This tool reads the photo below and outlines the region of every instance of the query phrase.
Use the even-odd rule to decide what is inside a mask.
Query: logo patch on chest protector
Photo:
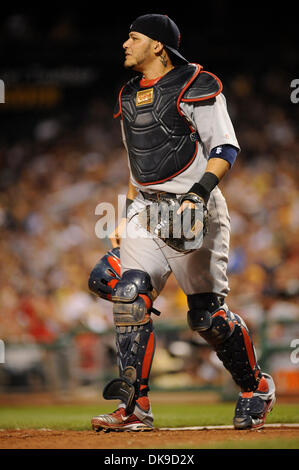
[[[153,88],[149,88],[151,89],[142,90],[137,92],[136,97],[136,106],[141,106],[145,105],[150,104],[153,102]]]

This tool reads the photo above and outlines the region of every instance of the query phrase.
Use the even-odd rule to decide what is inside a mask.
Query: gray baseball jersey
[[[131,269],[140,269],[149,273],[154,287],[159,295],[172,271],[178,283],[186,295],[198,293],[213,292],[225,297],[229,291],[228,281],[226,272],[228,260],[230,231],[230,221],[225,199],[217,186],[212,192],[208,204],[209,217],[208,232],[200,249],[190,253],[180,253],[169,247],[162,241],[145,230],[138,221],[138,214],[150,201],[145,199],[140,191],[130,207],[125,233],[123,235],[120,249],[122,272]],[[197,131],[200,137],[197,156],[192,163],[186,170],[170,180],[163,183],[151,185],[150,189],[137,184],[131,172],[131,183],[139,190],[149,192],[164,191],[180,195],[186,193],[195,182],[199,181],[205,171],[209,154],[212,149],[223,144],[229,144],[239,148],[232,123],[228,113],[224,95],[220,94],[214,99],[199,103],[181,103],[180,107],[186,117]],[[126,146],[125,137],[122,131],[124,144]]]

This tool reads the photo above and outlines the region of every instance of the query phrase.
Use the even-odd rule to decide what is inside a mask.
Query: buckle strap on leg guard
[[[119,399],[126,404],[126,415],[132,414],[135,406],[135,388],[127,379],[123,378],[116,378],[109,382],[105,387],[103,391],[103,398],[109,400]]]
[[[132,414],[134,409],[136,400],[134,383],[136,380],[136,371],[134,367],[129,366],[123,371],[123,375],[119,378],[114,379],[109,382],[105,387],[103,391],[103,398],[109,400],[113,400],[118,399],[125,403],[126,407],[126,415]]]

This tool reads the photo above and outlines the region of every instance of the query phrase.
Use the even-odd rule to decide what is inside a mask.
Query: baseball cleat
[[[235,415],[233,420],[234,428],[239,430],[252,429],[259,429],[264,426],[267,414],[272,410],[275,403],[275,387],[273,379],[270,375],[264,373],[257,391],[253,392],[241,392],[238,399],[235,410]]]
[[[93,417],[91,422],[93,430],[98,431],[102,430],[109,431],[129,431],[133,432],[144,431],[153,431],[153,418],[147,397],[145,402],[145,398],[137,400],[134,413],[127,416],[124,407],[120,405],[114,412]],[[148,405],[146,410],[140,406],[145,404]],[[137,402],[141,401],[141,403]]]

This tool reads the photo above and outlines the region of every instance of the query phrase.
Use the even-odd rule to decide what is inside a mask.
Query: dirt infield
[[[137,449],[208,448],[219,443],[227,442],[232,449],[236,443],[240,449],[240,442],[248,443],[249,442],[254,445],[254,441],[259,442],[259,448],[264,440],[266,449],[268,442],[274,440],[295,439],[299,439],[299,428],[273,428],[269,427],[258,431],[240,431],[223,429],[211,430],[185,430],[163,431],[157,429],[150,432],[128,433],[111,433],[87,431],[76,431],[38,430],[34,429],[20,430],[0,430],[0,449]]]
[[[94,405],[96,409],[101,400],[78,399],[74,397],[67,397],[62,401],[59,396],[56,400],[50,395],[2,395],[0,397],[0,405],[4,406],[13,407],[20,413],[12,422],[14,426],[2,426],[7,429],[1,429],[1,419],[0,420],[0,449],[140,449],[177,449],[244,448],[261,448],[265,449],[282,448],[294,448],[299,449],[299,424],[293,425],[284,424],[279,427],[274,424],[268,424],[262,430],[248,431],[236,431],[230,426],[219,426],[211,430],[209,425],[198,429],[194,427],[169,429],[169,428],[157,428],[150,432],[128,433],[115,432],[107,433],[102,431],[98,433],[88,429],[78,431],[74,426],[85,425],[86,419],[83,410],[80,419],[64,427],[59,420],[58,425],[52,428],[50,422],[57,422],[49,419],[51,409],[45,413],[45,418],[40,426],[35,425],[31,427],[30,421],[27,414],[22,415],[21,405],[28,407],[35,405],[46,406],[56,404],[59,409],[62,404],[62,410],[65,403],[79,405],[79,409],[85,402]],[[197,405],[201,402],[205,405],[212,404],[216,406],[219,400],[211,394],[177,393],[168,394],[154,393],[152,398],[156,405],[184,404],[191,403]],[[171,426],[167,414],[162,422]],[[279,402],[290,402],[289,396],[285,401],[280,397]],[[298,404],[298,396],[294,402]],[[293,421],[281,421],[287,423]],[[68,428],[73,430],[63,430]]]

